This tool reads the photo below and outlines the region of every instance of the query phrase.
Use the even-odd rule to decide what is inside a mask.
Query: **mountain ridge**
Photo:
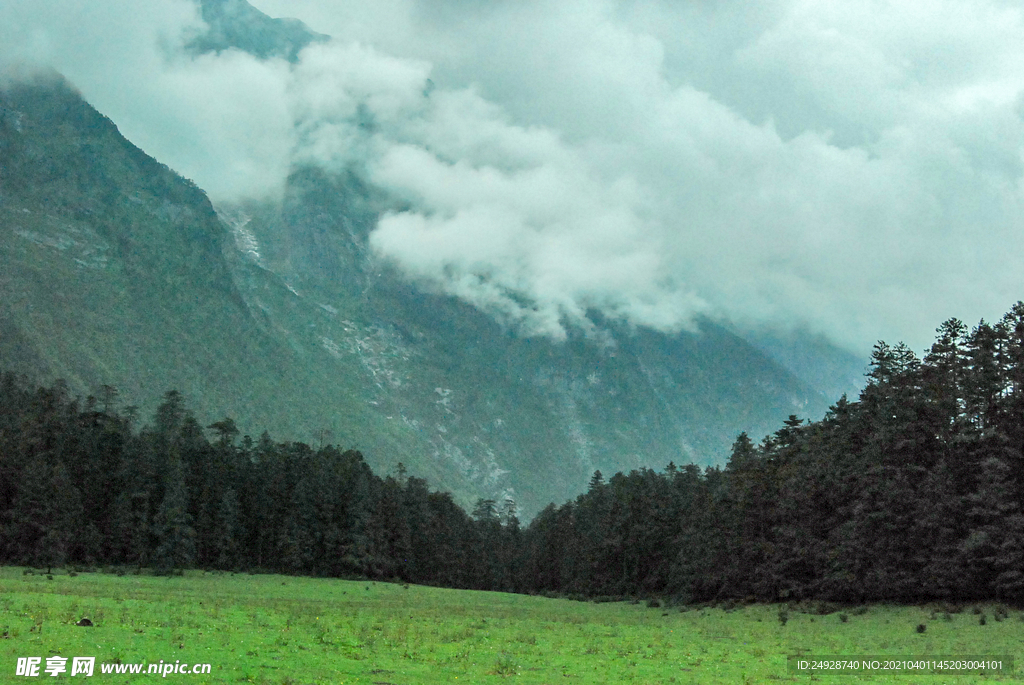
[[[198,0],[201,18],[207,26],[206,31],[192,38],[186,46],[192,53],[219,52],[233,48],[238,49],[263,59],[278,57],[293,62],[297,61],[299,52],[309,44],[328,40],[329,36],[314,32],[300,20],[288,18],[272,18],[260,11],[244,0]]]
[[[270,431],[280,439],[335,442],[362,450],[378,473],[394,469],[399,462],[467,505],[478,497],[516,499],[525,517],[581,491],[594,470],[610,472],[690,460],[705,464],[722,462],[736,433],[768,434],[789,414],[817,416],[828,406],[824,398],[743,339],[711,321],[700,321],[701,332],[672,336],[598,320],[606,342],[600,344],[575,331],[565,343],[518,336],[464,301],[419,289],[367,252],[365,239],[388,200],[351,174],[294,169],[283,203],[220,209],[221,221],[203,192],[122,138],[111,121],[94,110],[66,83],[54,77],[8,87],[0,93],[0,145],[8,162],[0,176],[0,259],[3,271],[0,353],[4,366],[42,380],[64,377],[77,394],[96,394],[103,383],[119,387],[123,403],[137,404],[146,416],[166,389],[182,390],[204,423],[230,415],[244,432]]]

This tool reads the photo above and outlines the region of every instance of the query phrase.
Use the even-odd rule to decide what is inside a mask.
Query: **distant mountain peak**
[[[301,21],[291,18],[271,18],[244,0],[199,0],[202,19],[209,25],[207,32],[193,39],[188,46],[194,53],[219,52],[233,47],[263,59],[278,57],[295,63],[302,49],[311,43],[328,41],[331,37],[313,31]]]

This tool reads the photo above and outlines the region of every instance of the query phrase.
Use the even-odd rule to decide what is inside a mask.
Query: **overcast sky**
[[[919,352],[931,343],[935,326],[948,317],[996,319],[1024,294],[1024,183],[1024,19],[1016,2],[684,2],[397,0],[254,0],[270,16],[295,16],[335,41],[307,48],[297,66],[231,52],[191,60],[180,51],[182,36],[202,28],[188,0],[131,1],[7,0],[0,5],[0,52],[6,60],[53,64],[136,144],[204,187],[216,201],[275,194],[291,164],[304,160],[332,167],[355,166],[406,202],[410,210],[384,216],[372,237],[374,247],[409,273],[458,295],[531,333],[562,334],[566,325],[584,325],[587,307],[665,331],[685,327],[698,311],[742,323],[807,327],[863,355],[875,340],[905,341]]]

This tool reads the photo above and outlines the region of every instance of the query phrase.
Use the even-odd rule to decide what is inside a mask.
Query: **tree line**
[[[953,318],[939,326],[936,341],[921,359],[904,345],[875,345],[865,388],[857,400],[840,399],[819,422],[791,418],[759,443],[740,433],[724,468],[670,465],[661,473],[646,468],[606,479],[596,471],[586,492],[561,506],[550,505],[523,528],[511,501],[479,500],[471,513],[403,470],[383,478],[373,473],[358,451],[241,437],[230,418],[201,427],[177,392],[167,392],[151,423],[138,429],[134,410],[115,407],[116,390],[106,386],[98,397],[72,398],[64,382],[36,389],[9,373],[0,377],[0,562],[49,567],[65,565],[153,568],[160,572],[196,568],[388,579],[450,587],[595,597],[662,596],[688,601],[819,599],[844,602],[995,598],[1020,604],[1024,598],[1024,305],[1019,303],[995,325],[983,321],[972,329]]]
[[[819,422],[805,422],[792,415],[778,431],[756,444],[741,433],[724,469],[669,466],[663,474],[645,470],[616,475],[606,482],[596,473],[587,493],[560,507],[549,506],[532,523],[526,537],[535,588],[587,595],[667,595],[694,601],[816,599],[847,602],[880,601],[916,602],[937,599],[998,599],[1024,603],[1024,328],[1024,303],[1018,303],[997,324],[982,322],[970,331],[960,320],[950,319],[938,327],[936,340],[922,360],[904,345],[876,344],[865,388],[857,401],[839,400]]]
[[[135,409],[114,410],[116,391],[106,386],[100,397],[72,398],[64,382],[35,389],[8,373],[0,378],[0,562],[48,568],[65,565],[151,568],[162,574],[185,568],[244,570],[338,577],[358,576],[464,588],[513,589],[504,572],[512,565],[500,555],[519,528],[513,505],[484,502],[474,520],[446,493],[430,492],[424,480],[406,475],[401,466],[395,476],[375,476],[358,451],[273,441],[265,432],[259,440],[239,436],[234,422],[228,418],[203,428],[187,408],[179,392],[166,393],[150,424],[136,430]]]

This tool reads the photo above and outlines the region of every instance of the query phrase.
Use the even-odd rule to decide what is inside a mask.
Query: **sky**
[[[0,7],[0,61],[53,66],[62,73],[135,144],[203,187],[219,203],[279,195],[288,169],[299,162],[357,170],[398,200],[371,235],[371,246],[414,279],[461,297],[529,335],[564,336],[568,327],[590,327],[587,310],[663,331],[691,328],[701,315],[748,327],[793,328],[821,334],[863,356],[876,340],[904,341],[921,353],[945,318],[996,320],[1024,295],[1024,18],[1019,4],[979,0],[874,2],[590,0],[554,1],[388,0],[254,0],[268,15],[297,17],[334,40],[306,48],[297,64],[255,58],[235,51],[192,58],[180,46],[204,27],[190,1],[50,0],[44,13],[35,0],[6,0]]]

